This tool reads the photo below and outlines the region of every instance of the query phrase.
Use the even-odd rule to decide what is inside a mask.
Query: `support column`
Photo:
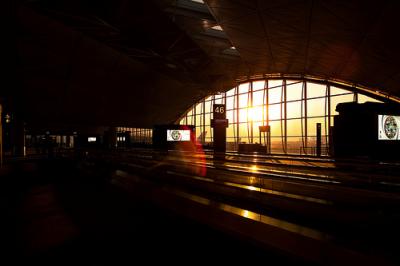
[[[333,136],[332,138],[333,131],[333,127],[331,124],[331,91],[329,83],[328,82],[327,89],[327,104],[328,104],[327,108],[328,126],[328,138],[327,142],[328,150],[330,156],[333,156]]]
[[[130,147],[131,145],[131,133],[130,131],[126,131],[124,132],[125,140],[125,147]],[[145,136],[145,141],[143,142],[147,143],[148,141],[149,136],[147,135],[147,131],[145,134],[146,138]]]
[[[25,129],[24,122],[17,117],[12,121],[11,136],[11,141],[12,155],[16,157],[26,156],[25,145]]]
[[[226,150],[226,129],[228,126],[228,121],[226,118],[226,105],[224,104],[214,104],[213,109],[213,118],[215,118],[211,120],[211,127],[213,128],[214,142],[213,144],[215,153],[216,152],[225,152]]]
[[[110,127],[109,130],[109,148],[113,149],[117,148],[117,132],[116,127]]]
[[[304,91],[304,151],[306,155],[308,152],[308,111],[307,104],[308,106],[307,86],[307,82],[305,81],[303,81]]]
[[[316,123],[316,156],[319,157],[321,156],[321,142],[322,138],[321,129],[321,123]]]
[[[283,95],[284,113],[283,115],[284,119],[284,133],[283,131],[284,137],[284,145],[283,150],[284,148],[284,153],[286,154],[288,153],[287,148],[287,92],[286,79],[283,80],[282,89]]]
[[[70,148],[71,144],[71,136],[69,135],[66,136],[66,141],[65,146],[67,149]]]
[[[251,81],[248,95],[250,104],[250,109],[252,113],[254,112],[253,107],[253,82]],[[251,117],[250,122],[250,142],[252,145],[254,140],[253,137],[254,133],[253,130],[254,120],[253,122],[253,117]],[[249,122],[249,118],[247,118],[247,125]],[[252,114],[253,116],[255,115],[253,114]],[[248,108],[249,110],[249,107]],[[260,144],[261,146],[261,143]]]
[[[226,128],[228,127],[228,123],[227,120],[214,120],[212,121],[212,125],[214,132],[214,151],[217,152],[225,152],[226,150]]]
[[[4,166],[3,165],[3,121],[2,117],[3,113],[2,110],[3,112],[2,108],[3,109],[2,105],[0,103],[0,167]]]

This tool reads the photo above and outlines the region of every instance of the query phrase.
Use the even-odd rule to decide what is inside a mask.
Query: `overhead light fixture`
[[[219,25],[214,25],[216,26],[211,27],[211,29],[219,31],[223,31],[222,27]]]
[[[204,1],[202,0],[190,0],[193,2],[204,4]]]
[[[227,39],[226,33],[224,31],[220,25],[215,25],[211,27],[208,27],[204,26],[205,30],[204,33],[206,35],[219,38]],[[202,24],[204,25],[204,23]]]
[[[232,46],[222,51],[223,54],[231,55],[235,56],[239,56],[239,52],[237,51],[236,47]]]

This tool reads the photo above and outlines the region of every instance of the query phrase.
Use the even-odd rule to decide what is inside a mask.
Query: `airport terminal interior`
[[[258,263],[269,265],[400,265],[399,245],[400,231],[400,42],[398,35],[400,4],[395,1],[265,0],[153,0],[139,1],[117,0],[12,0],[5,2],[2,15],[4,28],[2,85],[0,92],[0,148],[2,265],[125,265],[161,263],[168,265]]]

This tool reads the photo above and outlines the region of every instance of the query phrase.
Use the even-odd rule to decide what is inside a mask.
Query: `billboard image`
[[[188,141],[192,140],[190,139],[191,131],[189,130],[185,130],[175,129],[173,130],[167,130],[167,141]]]
[[[400,116],[384,115],[378,115],[378,139],[381,140],[399,140],[400,138],[399,134],[400,134],[399,130],[400,124]]]
[[[97,138],[95,137],[88,137],[88,142],[96,142]]]

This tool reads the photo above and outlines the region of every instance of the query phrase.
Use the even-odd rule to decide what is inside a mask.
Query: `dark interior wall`
[[[10,95],[27,124],[102,125],[112,126],[151,127],[156,124],[167,124],[175,121],[194,103],[209,94],[228,89],[249,78],[262,78],[264,74],[269,76],[294,75],[298,78],[317,75],[320,80],[336,80],[349,82],[353,85],[370,86],[370,94],[399,97],[399,40],[395,36],[400,3],[352,0],[344,3],[320,1],[222,1],[206,0],[205,13],[200,14],[186,9],[176,13],[178,1],[151,0],[145,1],[107,0],[97,1],[91,0],[27,1],[15,0],[6,2],[10,6],[3,10],[6,37],[9,41],[3,51],[5,71],[3,86],[1,96]],[[220,25],[225,32],[224,46],[204,32],[213,25]],[[222,50],[227,44],[236,47],[237,55],[234,59],[223,56]]]
[[[399,158],[400,140],[378,140],[378,115],[393,115],[398,116],[400,113],[398,106],[389,104],[367,102],[363,104],[351,103],[339,103],[336,109],[339,113],[339,115],[335,116],[333,136],[334,151],[335,157],[343,157],[366,156],[379,159],[390,159]]]

